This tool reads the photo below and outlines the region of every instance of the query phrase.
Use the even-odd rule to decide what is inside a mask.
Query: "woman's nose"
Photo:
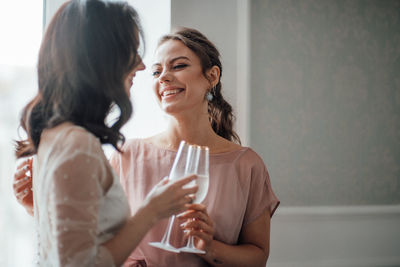
[[[140,62],[137,68],[137,70],[141,71],[145,69],[146,67],[144,63],[143,62],[142,58],[140,56],[139,58]]]
[[[159,79],[159,81],[162,82],[171,82],[173,79],[173,77],[170,72],[166,71],[164,71],[160,74]]]

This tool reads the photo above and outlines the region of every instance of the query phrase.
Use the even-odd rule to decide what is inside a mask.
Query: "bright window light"
[[[19,1],[0,1],[0,32],[1,36],[0,49],[0,204],[0,266],[34,266],[34,254],[35,248],[33,220],[17,202],[12,191],[12,182],[15,165],[15,158],[13,154],[13,141],[18,137],[17,130],[19,119],[19,114],[24,105],[32,98],[37,89],[36,69],[37,57],[42,36],[43,10],[43,2],[36,0],[23,0]]]

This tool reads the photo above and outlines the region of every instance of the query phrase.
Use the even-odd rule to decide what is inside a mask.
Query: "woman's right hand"
[[[192,175],[176,181],[172,182],[168,180],[168,177],[166,177],[153,187],[153,189],[149,192],[144,201],[142,207],[147,207],[152,214],[154,214],[154,222],[159,220],[184,211],[187,209],[188,204],[192,203],[193,199],[190,195],[196,193],[198,189],[198,186],[188,187],[182,188],[187,184],[196,179],[197,177],[196,175]]]
[[[32,182],[32,158],[30,158],[25,160],[18,166],[14,175],[14,181],[13,186],[14,194],[20,204],[24,206],[24,207],[30,215],[33,215],[33,205]]]

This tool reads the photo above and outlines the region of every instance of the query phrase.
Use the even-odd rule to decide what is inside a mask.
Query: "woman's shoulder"
[[[264,165],[264,162],[261,156],[255,151],[252,148],[248,147],[243,147],[244,149],[242,156],[242,160],[244,161],[253,163],[253,165]]]
[[[101,144],[98,138],[93,134],[86,129],[80,126],[67,122],[66,122],[49,129],[44,130],[41,137],[41,141],[49,145],[57,146],[63,149],[72,150],[81,150],[86,151],[94,149],[96,150],[101,149]]]
[[[247,146],[244,146],[236,144],[230,147],[231,148],[223,152],[215,153],[210,154],[215,160],[222,161],[230,162],[233,164],[243,166],[247,168],[251,168],[255,167],[264,168],[265,164],[261,156],[251,148]]]
[[[218,156],[218,155],[230,157],[228,156],[234,156],[241,160],[248,161],[254,161],[258,162],[261,161],[262,163],[262,158],[251,148],[247,146],[243,146],[240,144],[235,143],[231,141],[225,139],[220,142],[220,144],[216,148],[210,151],[211,155],[215,155]]]
[[[137,151],[138,148],[143,145],[143,139],[141,138],[130,138],[126,140],[122,147],[122,151],[125,152],[131,153],[135,151]]]
[[[118,158],[124,157],[124,155],[127,157],[131,157],[136,155],[142,151],[142,152],[147,150],[146,145],[142,138],[128,138],[124,143],[121,148],[121,154],[120,152],[115,150],[111,155],[111,159],[115,160]]]
[[[245,183],[251,182],[252,180],[259,181],[265,181],[266,178],[269,177],[267,167],[262,157],[255,151],[249,147],[243,147],[243,148],[237,157],[233,164],[237,170],[241,174],[239,180]]]
[[[86,152],[94,152],[98,153],[102,151],[101,143],[98,137],[97,137],[92,133],[83,127],[75,125],[70,125],[64,129],[64,135],[61,139],[72,149],[79,151]]]
[[[83,127],[75,125],[71,123],[62,123],[52,128],[44,130],[41,137],[41,142],[39,147],[38,156],[42,161],[46,159],[51,159],[51,162],[56,165],[69,164],[70,161],[83,160],[90,161],[93,159],[102,164],[106,159],[103,152],[100,141],[97,137]]]

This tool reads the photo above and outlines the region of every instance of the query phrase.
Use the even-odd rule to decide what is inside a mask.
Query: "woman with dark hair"
[[[268,172],[261,158],[250,148],[241,146],[239,138],[233,130],[233,117],[232,108],[223,97],[221,84],[222,66],[218,50],[205,36],[196,30],[184,28],[161,38],[155,54],[155,61],[152,67],[154,93],[161,108],[170,117],[167,131],[145,139],[132,139],[127,141],[122,148],[124,154],[114,153],[111,159],[111,164],[120,177],[121,183],[127,195],[133,214],[138,210],[146,195],[158,181],[158,177],[168,175],[181,140],[210,147],[210,182],[208,194],[203,204],[192,204],[188,206],[189,210],[179,215],[180,220],[175,222],[171,236],[171,244],[178,248],[184,246],[186,236],[191,235],[195,236],[196,246],[206,251],[205,255],[182,253],[177,254],[152,247],[147,243],[161,240],[168,223],[166,219],[159,222],[149,231],[126,262],[124,266],[210,266],[265,266],[269,253],[270,219],[279,203],[271,187]],[[20,193],[19,201],[26,204],[29,197]],[[17,180],[24,176],[25,170],[20,170],[16,175]],[[18,187],[15,193],[22,192],[22,187]]]
[[[72,0],[62,5],[53,18],[44,36],[39,54],[38,69],[39,91],[32,101],[23,109],[20,126],[26,131],[28,138],[17,143],[17,158],[35,155],[33,174],[35,178],[33,182],[34,214],[38,237],[38,265],[43,266],[110,266],[121,265],[138,244],[147,231],[160,219],[185,210],[191,199],[189,195],[196,191],[195,187],[183,189],[183,185],[193,180],[192,176],[172,184],[167,184],[165,179],[157,184],[144,199],[134,215],[129,218],[129,205],[117,177],[114,173],[103,152],[101,144],[111,144],[120,152],[119,144],[125,140],[120,130],[132,114],[132,108],[129,98],[129,90],[136,72],[145,68],[137,51],[139,45],[140,27],[136,11],[126,3],[95,0],[80,1]],[[113,104],[120,109],[120,115],[114,124],[109,126],[104,122]]]

